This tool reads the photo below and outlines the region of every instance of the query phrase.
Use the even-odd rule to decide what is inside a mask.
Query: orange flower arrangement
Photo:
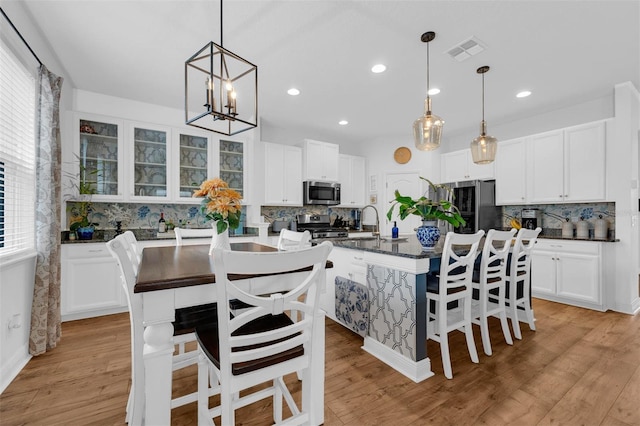
[[[234,229],[239,226],[242,205],[241,204],[242,196],[237,191],[230,189],[228,184],[223,180],[219,178],[214,178],[203,182],[198,190],[194,191],[193,197],[204,197],[201,203],[201,213],[209,220],[213,220],[217,221],[217,233],[220,234],[229,228]]]

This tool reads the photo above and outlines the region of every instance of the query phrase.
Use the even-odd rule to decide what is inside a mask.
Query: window
[[[0,257],[35,248],[35,162],[36,158],[35,147],[35,78],[17,58],[4,42],[0,41],[0,123]]]

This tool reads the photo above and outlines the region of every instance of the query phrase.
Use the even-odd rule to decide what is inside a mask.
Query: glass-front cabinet
[[[168,172],[171,164],[168,147],[168,142],[170,138],[170,129],[151,125],[132,125],[130,127],[129,141],[132,149],[130,182],[131,186],[130,198],[161,199],[168,199],[169,185]]]
[[[74,184],[76,192],[93,194],[93,198],[97,200],[113,200],[122,198],[123,169],[122,164],[122,123],[116,120],[85,114],[76,116],[77,155],[70,173],[77,180]]]
[[[245,153],[245,146],[244,142],[240,142],[220,139],[219,144],[219,177],[228,183],[229,187],[239,192],[245,199],[245,162],[246,158]]]
[[[191,200],[194,190],[199,188],[201,183],[209,178],[210,158],[209,137],[202,135],[188,134],[184,132],[177,132],[175,143],[178,149],[179,166],[177,179],[178,183],[178,191],[176,195],[176,199],[185,200]]]

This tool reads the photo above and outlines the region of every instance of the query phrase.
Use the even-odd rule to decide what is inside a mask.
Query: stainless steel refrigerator
[[[459,209],[462,216],[466,220],[466,225],[455,229],[449,224],[442,221],[439,225],[441,232],[448,232],[452,230],[457,233],[470,234],[482,229],[486,232],[490,229],[502,229],[502,207],[496,206],[495,195],[495,180],[484,181],[473,180],[443,184],[451,189],[453,197],[452,203]],[[440,190],[435,195],[439,199],[443,198],[447,195],[445,190]]]

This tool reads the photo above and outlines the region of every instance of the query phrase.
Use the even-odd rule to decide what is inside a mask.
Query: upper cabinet
[[[231,189],[233,189],[240,193],[245,200],[245,181],[246,183],[245,174],[246,170],[245,166],[246,154],[246,147],[244,141],[224,140],[219,140],[219,177],[227,183]]]
[[[365,183],[366,179],[365,174],[365,158],[361,157],[341,154],[339,157],[339,182],[341,185],[341,207],[363,207],[366,203]]]
[[[495,189],[496,203],[498,205],[524,204],[526,201],[526,149],[525,138],[499,142],[495,163],[495,177],[496,185]]]
[[[339,145],[329,143],[306,139],[303,143],[304,152],[303,157],[303,180],[309,180],[338,182],[339,178],[338,166],[339,158]]]
[[[605,120],[534,135],[509,141],[499,142],[495,164],[496,176],[496,203],[500,205],[592,202],[606,200],[606,184],[605,151],[606,147]]]
[[[264,205],[271,205],[302,206],[303,202],[302,197],[302,162],[303,152],[302,148],[295,146],[283,145],[264,142],[265,178]]]
[[[528,141],[527,161],[528,169],[527,173],[529,196],[527,200],[531,203],[542,203],[604,201],[606,197],[605,147],[606,143],[605,122],[599,121],[552,132],[531,136]]]
[[[174,155],[178,160],[177,175],[175,179],[177,182],[177,191],[173,191],[173,198],[178,199],[191,200],[194,190],[198,189],[203,181],[212,176],[211,163],[210,159],[211,155],[210,149],[211,143],[208,135],[181,131],[175,131],[173,142]]]
[[[495,175],[493,163],[486,165],[478,165],[473,162],[471,153],[469,149],[462,150],[446,153],[441,155],[441,182],[446,183],[477,179],[482,180],[493,179]]]
[[[169,128],[154,125],[131,123],[129,129],[129,135],[132,139],[129,146],[130,152],[130,172],[129,177],[131,181],[129,197],[132,200],[154,199],[159,200],[167,200],[169,196],[169,181],[168,172],[171,168],[170,153],[167,142],[171,140],[171,133]]]
[[[123,126],[122,121],[86,114],[77,114],[74,123],[76,143],[79,165],[73,165],[73,174],[77,179],[75,184],[84,183],[93,194],[94,199],[108,201],[122,198],[124,176],[123,157]]]

